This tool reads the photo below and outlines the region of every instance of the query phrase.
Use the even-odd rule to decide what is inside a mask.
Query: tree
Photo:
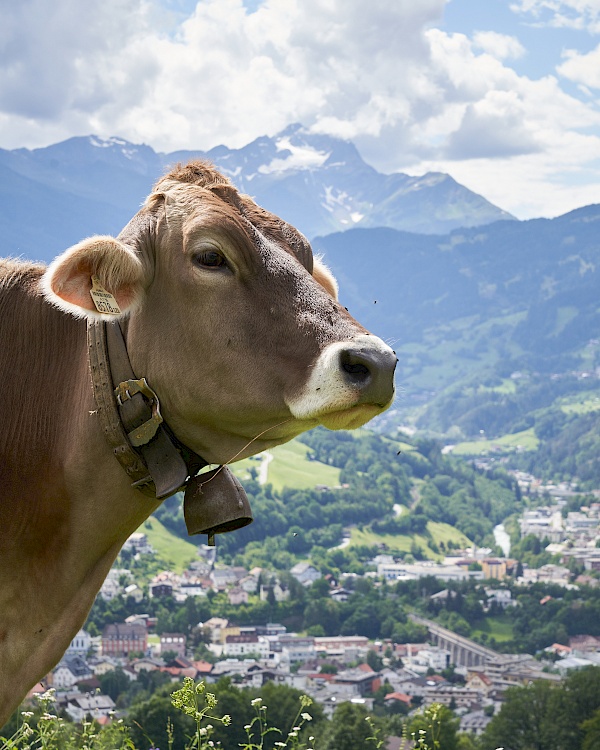
[[[334,713],[329,726],[326,731],[321,744],[322,750],[354,750],[367,747],[366,742],[367,737],[371,736],[371,730],[365,719],[368,715],[365,709],[361,706],[346,702],[338,706]]]
[[[505,694],[505,700],[499,713],[494,716],[481,737],[481,750],[495,750],[500,747],[505,747],[511,750],[555,750],[556,746],[553,742],[553,728],[549,720],[549,709],[553,687],[547,681],[537,681],[524,688],[509,688]]]
[[[100,688],[103,693],[111,697],[116,702],[120,695],[128,690],[131,685],[131,681],[123,671],[122,669],[118,668],[118,669],[109,671],[99,676]]]

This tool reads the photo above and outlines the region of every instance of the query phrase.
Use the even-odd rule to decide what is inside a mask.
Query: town
[[[127,600],[136,611],[118,622],[109,622],[96,634],[81,630],[62,660],[37,690],[55,687],[58,705],[75,723],[88,716],[107,724],[119,708],[114,698],[101,692],[102,676],[117,672],[125,684],[137,681],[143,673],[157,672],[175,684],[185,677],[213,683],[226,676],[239,688],[261,688],[267,681],[299,689],[320,705],[328,718],[344,701],[365,707],[370,713],[377,702],[383,712],[407,714],[422,706],[444,704],[460,718],[460,731],[479,736],[502,706],[506,689],[544,679],[556,685],[575,670],[588,666],[600,666],[600,636],[584,633],[572,636],[564,643],[548,643],[540,653],[505,653],[479,638],[470,638],[439,623],[433,616],[457,597],[457,585],[474,586],[483,612],[505,613],[520,606],[518,592],[545,585],[571,592],[596,588],[600,566],[600,504],[593,493],[574,510],[569,510],[570,499],[578,496],[568,488],[545,488],[539,493],[549,503],[525,510],[519,518],[521,539],[537,540],[539,550],[553,559],[537,567],[510,557],[495,556],[489,548],[454,550],[440,562],[399,559],[383,549],[373,558],[363,577],[351,573],[337,580],[307,561],[294,564],[287,577],[258,567],[251,570],[218,562],[215,547],[199,545],[197,558],[180,574],[166,569],[153,575],[143,591],[130,570],[116,563],[106,580],[98,597],[104,601]],[[406,632],[419,638],[373,637],[358,633],[327,633],[318,625],[298,633],[277,622],[241,623],[234,614],[252,601],[281,605],[294,596],[290,582],[310,595],[312,589],[329,602],[344,603],[367,585],[389,597],[397,585],[433,580],[435,591],[427,596],[428,617],[416,611],[408,612]],[[171,602],[173,606],[184,606],[186,601],[213,601],[217,595],[229,606],[230,617],[212,616],[193,624],[190,632],[172,632],[157,628],[157,618],[143,611],[143,602]],[[141,530],[129,538],[119,559],[139,560],[155,552]],[[530,492],[536,480],[522,472],[516,474],[523,491]],[[540,598],[540,605],[557,597],[555,592]]]

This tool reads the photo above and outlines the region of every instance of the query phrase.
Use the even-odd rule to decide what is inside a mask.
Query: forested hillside
[[[442,456],[439,443],[427,440],[391,440],[366,430],[355,433],[334,433],[319,428],[302,437],[315,461],[340,469],[340,486],[308,489],[285,488],[278,492],[268,484],[262,487],[255,479],[243,480],[255,515],[254,523],[239,531],[218,537],[219,555],[225,559],[234,557],[248,564],[270,563],[277,568],[288,569],[297,557],[321,555],[342,542],[344,527],[362,528],[362,541],[337,551],[358,562],[369,559],[383,540],[395,546],[400,557],[408,553],[417,558],[438,558],[457,544],[439,537],[436,532],[443,523],[453,526],[476,544],[493,544],[492,528],[520,508],[520,497],[514,480],[503,471],[480,472],[459,460]],[[180,497],[166,501],[155,515],[169,528],[185,536]]]

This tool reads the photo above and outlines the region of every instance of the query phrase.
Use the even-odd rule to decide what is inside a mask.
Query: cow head
[[[320,424],[332,429],[356,428],[386,409],[393,399],[393,373],[397,358],[388,346],[357,323],[337,300],[337,284],[325,266],[313,258],[309,243],[298,231],[238,193],[226,178],[204,163],[194,162],[174,169],[157,183],[143,207],[118,237],[92,237],[67,250],[50,265],[43,279],[44,294],[52,303],[77,316],[99,317],[90,294],[93,275],[114,298],[121,311],[131,363],[138,377],[144,376],[160,396],[163,415],[178,438],[212,463],[222,463],[256,453]]]

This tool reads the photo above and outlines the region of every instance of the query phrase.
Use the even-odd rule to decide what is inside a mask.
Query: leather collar
[[[132,369],[119,322],[89,321],[87,328],[89,361],[96,408],[104,434],[115,456],[132,481],[132,485],[148,496],[158,499],[163,499],[186,487],[188,483],[208,462],[177,440],[162,418],[158,397],[143,378],[137,379]]]

